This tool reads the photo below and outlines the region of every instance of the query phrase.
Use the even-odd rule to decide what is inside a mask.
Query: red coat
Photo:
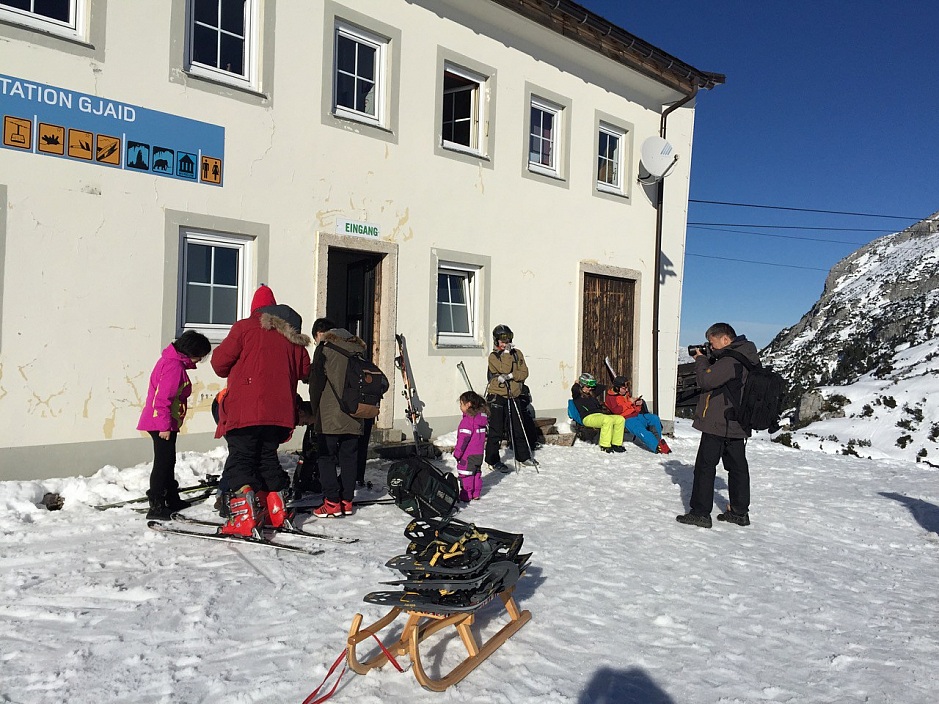
[[[642,400],[633,401],[631,397],[627,395],[619,395],[612,393],[607,393],[606,397],[605,404],[614,414],[622,416],[627,419],[636,416],[641,412],[642,404]]]
[[[211,364],[218,376],[228,379],[228,391],[219,407],[219,421],[216,433],[217,439],[232,429],[262,425],[272,425],[293,429],[297,423],[296,393],[298,380],[309,377],[311,359],[306,348],[311,342],[309,337],[300,333],[280,317],[256,309],[248,318],[235,322],[227,336],[212,354]]]

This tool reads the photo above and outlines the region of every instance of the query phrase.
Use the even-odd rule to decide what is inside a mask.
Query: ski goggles
[[[593,388],[597,387],[597,383],[595,379],[589,379],[591,380],[586,380],[579,382],[582,387]]]
[[[513,341],[513,337],[511,335],[503,333],[496,337],[497,341],[502,342],[510,343]]]

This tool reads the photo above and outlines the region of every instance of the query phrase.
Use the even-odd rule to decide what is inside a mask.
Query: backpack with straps
[[[723,349],[723,356],[729,356],[738,361],[745,367],[748,373],[739,395],[730,390],[727,395],[734,407],[735,419],[748,434],[752,431],[768,430],[771,434],[779,430],[779,422],[782,411],[783,397],[787,389],[787,383],[783,377],[771,368],[753,364],[747,357],[735,350]]]
[[[450,515],[459,497],[459,483],[454,475],[441,470],[428,460],[422,457],[415,456],[393,463],[389,469],[387,475],[388,492],[398,507],[415,518],[426,518]]]
[[[376,365],[369,361],[359,352],[351,353],[331,342],[324,342],[325,347],[335,351],[347,358],[346,372],[341,391],[337,389],[327,377],[328,383],[337,399],[341,410],[349,416],[359,419],[369,419],[377,417],[381,399],[390,387],[387,377]]]

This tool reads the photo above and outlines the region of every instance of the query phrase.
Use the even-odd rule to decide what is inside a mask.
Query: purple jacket
[[[151,374],[146,403],[141,414],[137,429],[144,431],[178,431],[184,420],[187,409],[187,400],[191,393],[191,383],[186,371],[197,366],[188,356],[179,353],[171,343],[163,351]]]
[[[474,416],[464,413],[458,428],[456,444],[453,454],[457,461],[458,470],[465,470],[468,457],[475,455],[484,455],[488,418],[485,413],[480,413]]]

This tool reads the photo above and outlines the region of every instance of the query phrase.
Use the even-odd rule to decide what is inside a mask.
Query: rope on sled
[[[344,648],[328,671],[322,682],[301,704],[321,704],[331,698],[336,691],[343,676],[348,668],[344,666],[332,688],[322,696],[318,697],[320,691],[335,671],[339,665],[346,657],[346,651]],[[400,672],[405,672],[395,658],[374,632],[364,631],[374,638],[390,663]]]

